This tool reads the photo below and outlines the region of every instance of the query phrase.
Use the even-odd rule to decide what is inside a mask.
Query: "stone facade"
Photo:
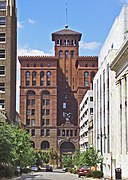
[[[16,8],[16,6],[15,1],[7,0],[9,1],[0,1],[0,109],[4,110],[6,114],[7,118],[10,122],[13,121],[15,121],[16,111],[16,53],[17,45],[16,47],[17,41],[17,35],[16,31],[17,27]]]
[[[95,75],[97,71],[98,61],[98,57],[79,57],[79,42],[81,38],[81,33],[76,32],[69,29],[63,29],[63,30],[56,32],[52,34],[52,39],[55,43],[55,56],[51,57],[46,56],[46,57],[29,56],[19,57],[19,59],[21,66],[21,72],[20,95],[20,113],[21,121],[25,124],[25,128],[29,131],[32,137],[33,147],[36,149],[40,149],[45,150],[51,148],[56,150],[62,154],[73,153],[77,147],[79,149],[79,106],[82,99],[87,90],[92,86],[92,82]]]

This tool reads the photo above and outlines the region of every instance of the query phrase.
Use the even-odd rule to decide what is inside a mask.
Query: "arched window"
[[[61,49],[59,52],[59,58],[62,58],[63,54],[63,51]]]
[[[71,54],[71,58],[75,57],[74,56],[74,51],[72,49]]]
[[[65,58],[68,58],[68,51],[65,51]]]
[[[35,86],[36,84],[36,72],[34,72],[36,71],[32,72],[32,86]]]
[[[35,143],[32,141],[31,140],[32,147],[35,148]]]
[[[45,81],[44,80],[44,72],[42,70],[40,73],[40,86],[44,86]]]
[[[95,74],[95,72],[93,70],[91,73],[91,84],[93,90],[93,81]]]
[[[88,77],[89,73],[87,71],[85,72],[84,73],[84,86],[87,87],[88,87]]]
[[[41,149],[45,150],[50,148],[50,145],[48,141],[42,141],[41,145]]]
[[[25,75],[26,79],[26,86],[29,86],[30,84],[30,72],[28,70],[26,73],[26,77]]]
[[[51,72],[49,70],[46,74],[46,79],[47,77],[46,83],[47,81],[47,86],[50,86],[51,84]]]

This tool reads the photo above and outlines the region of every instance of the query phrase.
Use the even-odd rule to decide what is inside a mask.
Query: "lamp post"
[[[103,134],[101,129],[100,134],[97,135],[97,139],[100,140],[100,148],[101,156],[103,156],[102,147],[102,138],[107,139],[106,134]],[[101,161],[101,163],[100,168],[103,173],[103,165]]]

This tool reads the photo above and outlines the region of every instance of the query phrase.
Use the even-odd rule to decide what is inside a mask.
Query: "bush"
[[[4,165],[6,166],[2,165],[0,165],[0,177],[12,177],[14,175],[15,171],[13,167],[13,166]]]
[[[103,172],[101,171],[96,170],[91,173],[93,178],[102,178],[103,176]]]

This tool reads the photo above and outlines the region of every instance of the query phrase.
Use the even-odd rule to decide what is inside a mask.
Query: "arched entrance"
[[[71,142],[63,142],[60,146],[60,165],[62,168],[62,157],[68,155],[72,156],[75,151],[75,147],[73,143]]]

